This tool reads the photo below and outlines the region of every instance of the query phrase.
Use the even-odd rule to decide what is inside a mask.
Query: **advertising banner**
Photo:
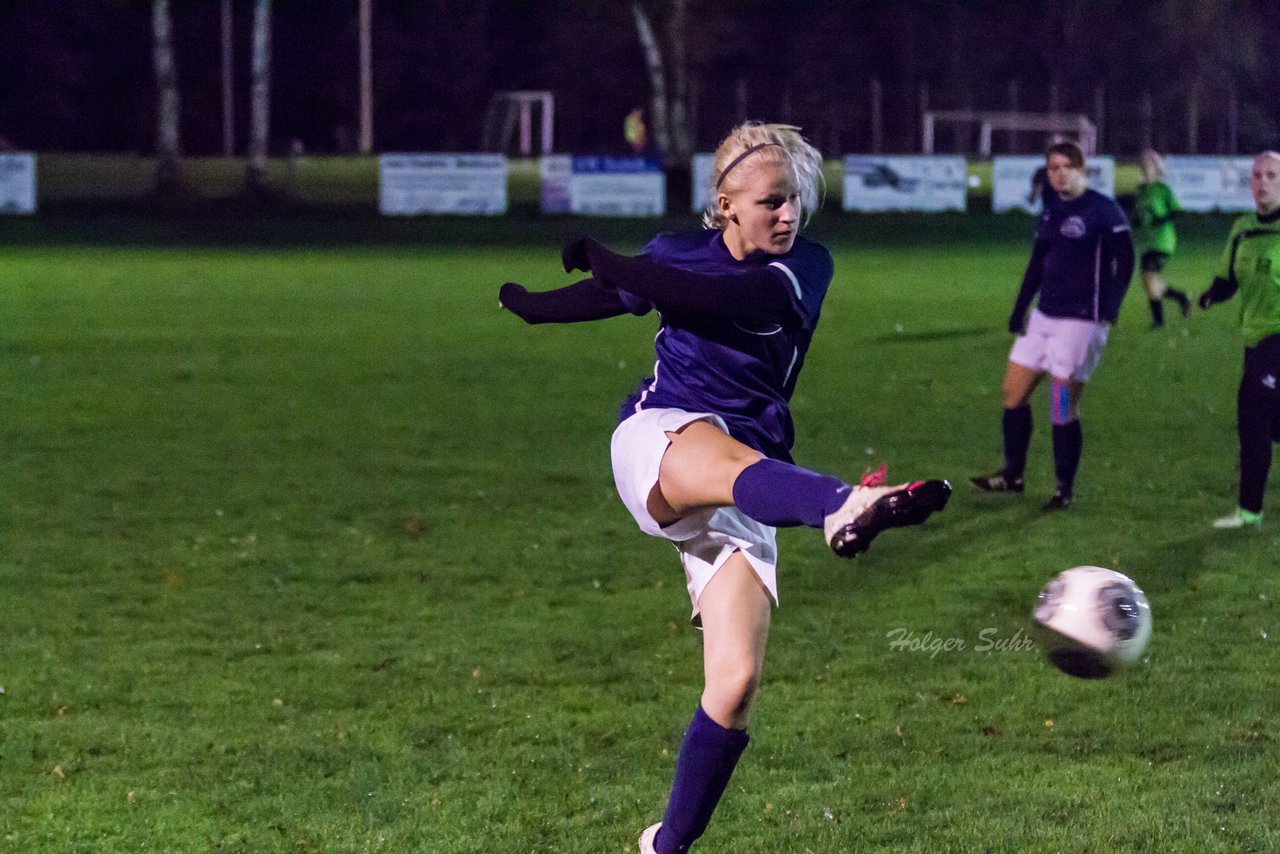
[[[666,179],[661,164],[655,159],[640,157],[549,155],[542,158],[540,166],[542,197],[542,212],[547,213],[567,213],[594,216],[644,217],[664,215],[666,207]]]
[[[868,212],[885,211],[965,211],[967,198],[967,164],[962,156],[880,155],[847,155],[844,159],[843,210]]]
[[[1250,189],[1253,157],[1195,156],[1180,155],[1166,157],[1164,181],[1168,184],[1179,204],[1185,210],[1199,212],[1218,211],[1248,211],[1256,208]]]
[[[0,214],[34,214],[37,208],[36,191],[36,157],[35,153],[20,152],[16,153],[0,153]]]
[[[457,214],[500,215],[507,211],[507,159],[502,154],[431,154],[393,153],[380,156],[379,209],[383,215]]]
[[[714,161],[714,153],[697,153],[692,156],[692,179],[691,206],[693,212],[700,213],[706,209],[710,200],[710,184]]]

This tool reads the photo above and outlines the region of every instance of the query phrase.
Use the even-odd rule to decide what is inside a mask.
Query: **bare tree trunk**
[[[687,50],[688,0],[671,0],[671,10],[666,31],[668,42],[668,62],[664,63],[663,52],[655,36],[651,21],[638,0],[632,0],[631,6],[639,40],[644,53],[651,89],[651,119],[656,145],[660,153],[667,176],[667,203],[687,211],[691,196],[691,159],[694,143],[690,120]]]
[[[269,133],[270,81],[270,29],[272,0],[256,0],[251,55],[251,110],[248,160],[246,168],[246,187],[251,192],[265,191]]]
[[[1187,97],[1187,154],[1198,154],[1200,115],[1200,101],[1201,85],[1199,80],[1194,80]]]
[[[1017,79],[1010,79],[1007,84],[1007,107],[1009,111],[1015,113],[1019,111],[1019,87]],[[1021,142],[1019,134],[1016,130],[1010,130],[1007,134],[1008,153],[1013,154],[1019,153]]]
[[[688,0],[673,0],[672,13],[668,29],[670,48],[670,65],[673,88],[670,101],[670,116],[671,150],[668,158],[669,162],[688,168],[693,151],[693,137],[690,124],[687,45]]]
[[[657,42],[649,19],[639,3],[633,1],[631,5],[639,39],[644,53],[651,89],[651,120],[657,147],[664,157],[671,149],[672,140],[668,122],[667,80],[661,50]]]
[[[882,85],[880,80],[877,76],[870,81],[870,99],[871,103],[870,112],[871,152],[879,154],[883,152],[883,106]]]
[[[1096,128],[1096,143],[1098,150],[1106,150],[1104,141],[1106,133],[1105,129],[1106,121],[1106,92],[1104,83],[1098,83],[1094,89],[1094,120]]]
[[[361,154],[367,155],[371,153],[373,148],[373,104],[372,81],[372,46],[371,42],[372,16],[372,0],[360,0],[359,9],[359,26],[360,36],[359,40],[360,76],[360,132],[359,149]]]
[[[1225,153],[1234,155],[1239,153],[1239,132],[1240,110],[1238,91],[1238,84],[1232,82],[1229,98],[1227,118],[1226,145]]]
[[[930,91],[928,81],[920,80],[917,87],[917,121],[916,126],[922,129],[919,148],[921,152],[932,154],[932,146],[929,141],[925,139],[923,128],[925,115],[930,109]]]
[[[180,99],[177,84],[176,66],[172,38],[172,25],[168,0],[152,0],[153,61],[158,93],[156,189],[160,193],[174,190],[181,185],[180,154]]]
[[[234,124],[233,49],[233,31],[232,0],[221,0],[221,19],[222,111],[223,155],[229,158],[234,155],[234,143],[235,137]]]
[[[1152,93],[1148,90],[1143,92],[1140,106],[1141,140],[1141,146],[1144,150],[1154,147],[1154,105]]]

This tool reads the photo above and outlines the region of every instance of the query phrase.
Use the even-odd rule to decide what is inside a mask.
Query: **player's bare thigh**
[[[648,509],[653,519],[663,526],[672,524],[694,509],[711,506],[733,506],[733,485],[741,471],[763,457],[761,453],[734,439],[717,427],[704,421],[694,421],[678,430],[666,433],[671,442],[664,455],[660,465],[658,482],[649,495]]]
[[[698,605],[703,629],[705,686],[702,698],[702,707],[710,717],[724,727],[742,729],[746,727],[751,706],[762,675],[765,651],[773,604],[769,594],[742,553],[735,552],[707,584],[699,598]]]
[[[1003,404],[1005,408],[1017,408],[1026,404],[1045,372],[1022,365],[1009,360],[1002,384]]]
[[[1141,279],[1149,298],[1153,300],[1162,298],[1168,288],[1160,272],[1148,270],[1141,271]]]

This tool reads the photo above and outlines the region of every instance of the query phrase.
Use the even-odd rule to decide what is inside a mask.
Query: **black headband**
[[[749,155],[765,147],[772,146],[784,147],[780,143],[772,142],[764,142],[750,147],[745,150],[730,162],[721,172],[716,182],[714,189],[718,191],[726,176],[731,170]]]

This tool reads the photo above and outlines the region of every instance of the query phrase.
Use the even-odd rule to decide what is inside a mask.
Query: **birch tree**
[[[631,7],[639,40],[643,50],[651,91],[651,118],[655,142],[661,156],[666,174],[668,203],[678,209],[687,210],[692,196],[692,157],[693,137],[691,130],[687,65],[687,0],[672,0],[667,29],[667,57],[655,33],[651,20],[638,0],[632,0]]]
[[[168,0],[152,0],[153,63],[157,90],[157,124],[155,185],[157,192],[171,192],[181,185],[180,153],[180,101],[172,36],[172,21]]]
[[[693,143],[690,125],[689,92],[687,65],[687,0],[672,0],[668,22],[666,51],[656,35],[651,19],[638,0],[633,0],[631,6],[638,37],[644,54],[651,92],[650,116],[656,144],[667,168],[688,169]]]
[[[266,190],[266,177],[269,135],[270,101],[270,70],[271,12],[272,0],[256,0],[251,49],[250,131],[246,169],[246,187],[252,194]]]

